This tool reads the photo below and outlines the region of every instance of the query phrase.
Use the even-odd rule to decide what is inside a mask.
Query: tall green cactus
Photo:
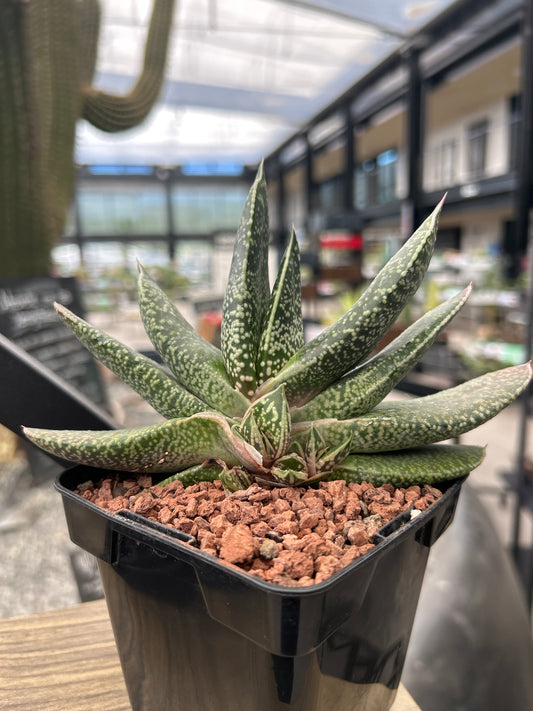
[[[162,83],[175,0],[155,0],[146,44],[143,69],[136,84],[126,96],[113,96],[92,87],[100,22],[99,0],[0,0],[0,276],[36,276],[48,274],[50,269],[50,250],[63,231],[74,182],[73,150],[77,120],[83,117],[102,130],[119,131],[138,125],[148,114],[158,95]]]

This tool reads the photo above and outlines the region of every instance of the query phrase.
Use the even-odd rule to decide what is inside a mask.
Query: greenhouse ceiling
[[[166,80],[158,103],[143,125],[124,133],[108,135],[83,122],[79,125],[76,154],[77,163],[165,165],[208,163],[213,166],[254,164],[273,150],[318,112],[405,42],[452,3],[445,0],[178,0],[173,24]],[[103,9],[95,85],[108,92],[125,93],[136,80],[142,61],[146,31],[153,0],[100,0]]]

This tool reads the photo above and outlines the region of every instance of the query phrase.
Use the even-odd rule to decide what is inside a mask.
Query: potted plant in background
[[[128,690],[134,710],[169,709],[389,709],[398,685],[429,548],[451,520],[462,480],[483,459],[484,447],[434,444],[467,431],[496,415],[525,389],[530,379],[530,365],[505,369],[432,396],[401,402],[381,401],[415,363],[467,300],[470,287],[423,316],[373,358],[371,353],[423,280],[435,242],[441,204],[387,264],[348,312],[311,342],[304,345],[298,246],[293,232],[271,293],[267,269],[269,231],[265,179],[261,167],[245,204],[224,300],[221,350],[204,341],[140,267],[139,302],[145,328],[168,370],[105,334],[58,305],[58,314],[90,351],[144,397],[166,420],[148,427],[108,432],[53,431],[26,427],[25,436],[47,451],[83,465],[64,472],[59,481],[72,540],[97,556]],[[303,553],[301,541],[314,543],[316,556],[300,578],[291,577],[291,552]],[[408,508],[381,528],[370,503],[386,507],[401,500]],[[433,495],[437,500],[427,510],[411,512],[406,486],[418,499]],[[250,555],[222,555],[227,540],[249,547]],[[343,559],[323,573],[335,546]],[[260,512],[269,507],[278,517],[275,525]]]

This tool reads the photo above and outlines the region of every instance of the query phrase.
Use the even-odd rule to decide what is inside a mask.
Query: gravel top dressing
[[[78,488],[78,494],[110,512],[128,510],[193,536],[200,549],[213,555],[230,566],[234,566],[266,581],[281,585],[304,587],[323,581],[374,547],[373,538],[380,528],[407,509],[412,508],[412,515],[425,510],[442,496],[441,491],[429,485],[396,488],[389,484],[377,487],[365,482],[359,484],[342,481],[320,482],[317,488],[292,487],[267,489],[256,484],[227,496],[221,481],[203,482],[185,488],[179,480],[163,486],[153,485],[150,475],[121,480],[118,475],[95,484],[88,482]]]

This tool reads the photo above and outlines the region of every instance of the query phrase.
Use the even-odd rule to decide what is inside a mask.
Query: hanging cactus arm
[[[173,303],[152,279],[148,277],[141,266],[138,284],[139,304],[143,323],[147,333],[156,349],[180,383],[191,392],[217,410],[229,416],[242,416],[248,408],[249,402],[232,387],[225,370],[221,352],[214,346],[201,337],[180,313]]]
[[[168,420],[149,426],[123,430],[105,431],[50,430],[33,428],[23,428],[24,433],[28,439],[46,451],[66,460],[91,466],[123,471],[153,473],[168,473],[188,468],[212,458],[219,458],[231,467],[243,463],[253,471],[261,471],[262,457],[257,451],[233,433],[225,419],[215,414],[192,415],[188,418]]]
[[[282,367],[304,344],[304,337],[301,302],[300,256],[295,232],[293,228],[272,293],[267,314],[258,349],[257,364],[258,385],[262,384],[267,379],[277,374]]]
[[[69,328],[83,345],[102,363],[138,393],[159,413],[167,418],[185,417],[211,409],[210,407],[166,374],[158,364],[88,323],[63,306],[55,304],[56,311],[65,325]]]
[[[485,448],[471,445],[443,445],[436,444],[417,449],[390,452],[385,454],[351,454],[328,476],[329,480],[343,479],[349,482],[359,483],[365,481],[377,486],[389,483],[396,487],[406,487],[422,483],[435,484],[467,475],[482,462],[485,454]]]
[[[293,422],[300,422],[331,418],[348,419],[367,412],[376,406],[420,359],[441,332],[463,306],[470,295],[471,285],[420,318],[378,354],[329,387],[293,413]]]
[[[486,374],[462,384],[435,394],[406,401],[384,402],[367,414],[348,420],[325,420],[312,423],[319,433],[332,447],[341,444],[350,433],[353,437],[350,453],[367,453],[406,449],[434,443],[458,436],[475,428],[492,418],[512,402],[524,391],[531,379],[531,363],[510,367]],[[308,422],[293,425],[292,436],[297,442],[304,443],[311,426]]]
[[[99,129],[109,132],[121,131],[136,126],[146,118],[158,96],[163,82],[166,59],[174,8],[175,0],[154,0],[153,10],[147,36],[143,67],[140,77],[129,94],[122,96],[116,96],[96,89],[91,86],[85,86],[84,92],[83,117]]]
[[[362,361],[373,349],[395,320],[408,300],[418,288],[426,272],[434,247],[439,217],[442,205],[442,201],[433,212],[396,254],[389,260],[355,304],[336,322],[296,353],[275,377],[265,383],[259,394],[274,388],[282,382],[286,384],[288,401],[292,408],[303,405]]]
[[[88,86],[91,82],[93,77],[96,64],[98,45],[98,38],[100,30],[101,18],[101,9],[99,0],[77,0],[78,12],[79,30],[78,34],[79,40],[79,54],[80,80],[82,88]]]
[[[270,295],[268,272],[268,251],[269,235],[267,193],[262,163],[247,198],[237,233],[231,266],[223,304],[223,314],[221,336],[221,343],[225,366],[233,386],[249,398],[253,395],[257,386],[256,362],[259,342]]]

